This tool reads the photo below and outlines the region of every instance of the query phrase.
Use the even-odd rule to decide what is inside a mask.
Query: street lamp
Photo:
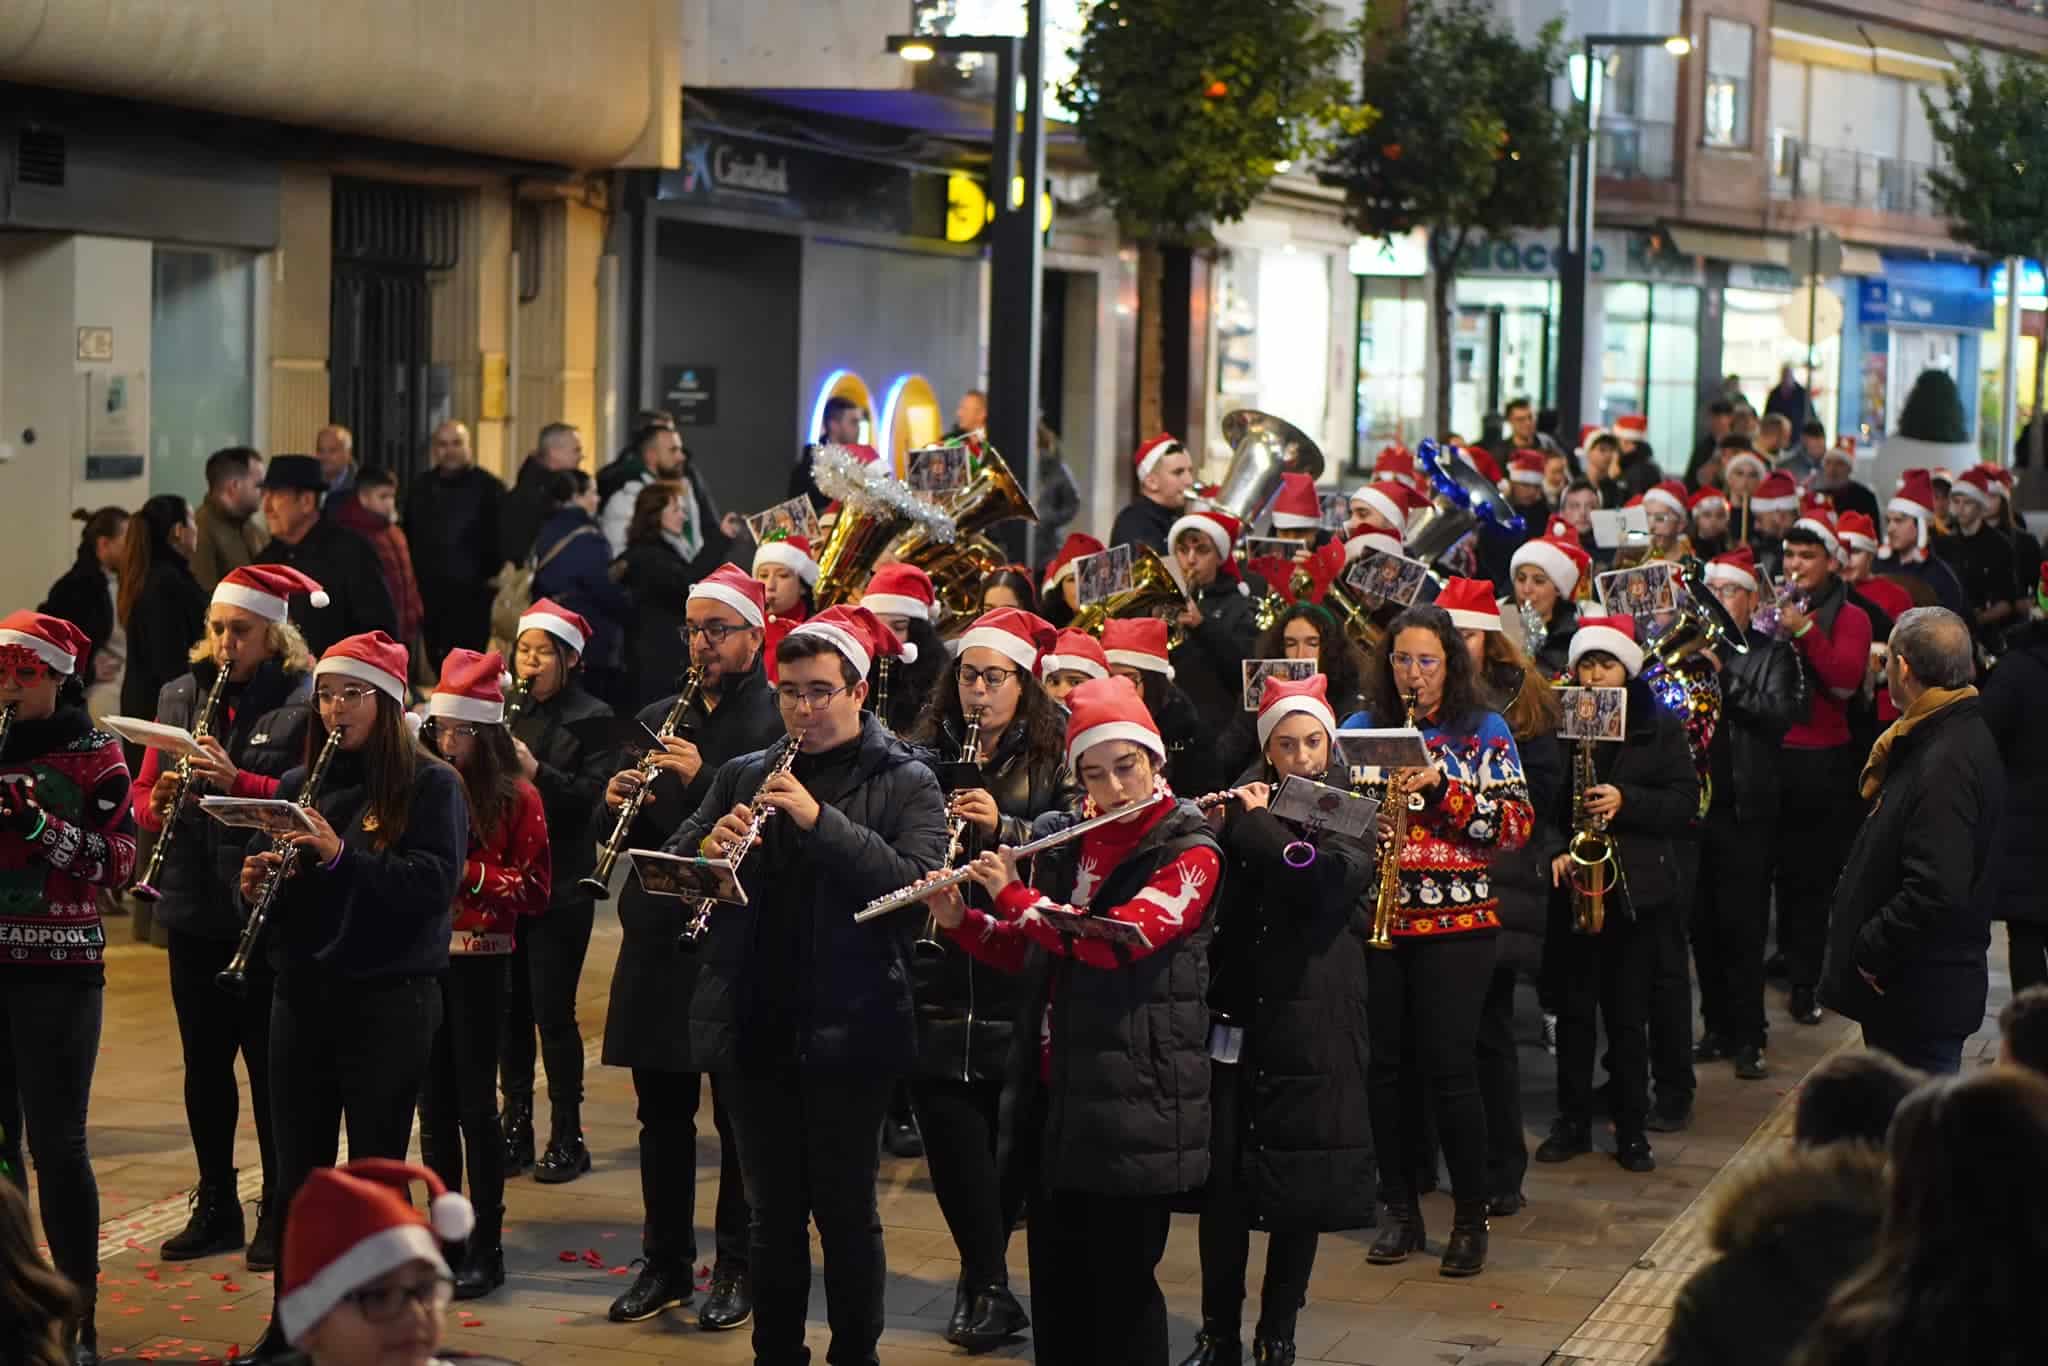
[[[1681,60],[1693,50],[1687,35],[1586,34],[1581,43],[1583,86],[1579,94],[1582,117],[1577,155],[1567,177],[1563,245],[1560,263],[1560,297],[1558,381],[1558,431],[1561,439],[1575,439],[1582,425],[1586,326],[1597,175],[1596,138],[1596,55],[1599,50],[1660,47]]]

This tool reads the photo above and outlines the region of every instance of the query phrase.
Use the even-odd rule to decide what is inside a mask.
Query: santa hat
[[[760,628],[766,625],[766,593],[762,583],[731,562],[720,565],[690,588],[687,597],[691,601],[702,599],[715,600],[732,609],[750,626]]]
[[[1714,506],[1728,507],[1727,496],[1719,489],[1711,485],[1702,485],[1688,500],[1689,510],[1696,515],[1703,508]]]
[[[1042,586],[1044,591],[1049,593],[1054,586],[1074,572],[1075,562],[1080,558],[1101,552],[1107,548],[1095,537],[1079,532],[1072,532],[1067,536],[1053,560],[1048,564]]]
[[[1377,482],[1355,489],[1350,496],[1350,502],[1362,502],[1378,516],[1382,518],[1397,535],[1405,531],[1409,515],[1418,495],[1402,484],[1386,482]]]
[[[1753,466],[1759,479],[1765,479],[1770,473],[1768,463],[1756,452],[1745,449],[1723,455],[1723,474],[1732,472],[1738,465],[1746,463]]]
[[[1359,559],[1369,550],[1397,556],[1403,555],[1405,550],[1404,544],[1398,536],[1376,529],[1363,529],[1363,523],[1353,525],[1352,533],[1345,542],[1346,563]]]
[[[1042,653],[1052,646],[1059,633],[1051,624],[1034,614],[1021,609],[1004,607],[991,610],[981,615],[955,643],[956,654],[963,654],[969,648],[988,648],[1011,660],[1028,672],[1035,668]]]
[[[74,624],[62,618],[24,609],[15,611],[0,619],[0,646],[11,646],[29,650],[56,674],[70,676],[93,649],[90,638]]]
[[[584,652],[593,633],[590,623],[579,614],[548,598],[537,599],[519,618],[515,637],[529,630],[539,630],[556,638],[579,655]]]
[[[878,568],[869,579],[859,604],[878,615],[893,615],[930,622],[935,604],[935,592],[931,579],[925,570],[906,563],[893,563]]]
[[[1513,553],[1510,566],[1511,573],[1525,564],[1536,566],[1549,578],[1561,596],[1569,600],[1591,567],[1591,557],[1580,544],[1577,534],[1568,523],[1555,517],[1543,535],[1526,542]]]
[[[1797,512],[1800,506],[1799,489],[1792,477],[1783,471],[1771,471],[1755,489],[1750,500],[1750,508],[1753,513],[1774,512]]]
[[[1618,437],[1633,441],[1640,441],[1647,433],[1648,420],[1644,414],[1622,414],[1615,419],[1614,429]]]
[[[1805,530],[1818,537],[1828,549],[1831,555],[1840,555],[1841,545],[1829,501],[1823,496],[1807,498],[1793,529]]]
[[[292,566],[277,564],[253,564],[235,568],[222,577],[212,595],[211,602],[240,608],[271,622],[285,622],[289,596],[306,593],[310,606],[317,609],[329,606],[331,600],[320,584]]]
[[[1454,625],[1462,630],[1501,631],[1502,626],[1498,605],[1494,598],[1490,582],[1460,577],[1446,578],[1433,603],[1448,612]]]
[[[808,635],[823,638],[848,660],[863,678],[869,673],[876,658],[896,657],[913,664],[917,656],[915,645],[902,640],[870,610],[863,606],[838,605],[827,609],[794,628],[785,639]]]
[[[1592,652],[1604,652],[1614,657],[1623,665],[1628,677],[1634,678],[1641,672],[1644,662],[1644,652],[1635,639],[1635,622],[1631,616],[1619,615],[1604,617],[1581,617],[1569,644],[1568,663],[1574,668],[1583,655]]]
[[[1905,470],[1895,494],[1887,502],[1886,513],[1898,513],[1914,518],[1918,526],[1918,545],[1924,548],[1927,543],[1929,525],[1935,514],[1936,500],[1930,471],[1920,468]]]
[[[1272,506],[1272,525],[1277,529],[1319,529],[1322,524],[1320,497],[1313,477],[1306,474],[1288,473],[1282,475],[1280,490]]]
[[[1989,467],[1980,465],[1964,471],[1951,485],[1952,494],[1965,496],[1987,509],[1991,506],[1994,490],[2002,492],[2002,487]]]
[[[1108,662],[1100,642],[1086,633],[1078,630],[1065,630],[1058,633],[1051,648],[1039,658],[1038,673],[1041,680],[1061,671],[1079,672],[1096,679],[1109,677]]]
[[[753,558],[752,567],[757,574],[764,565],[778,565],[798,575],[806,586],[815,586],[821,569],[812,554],[809,539],[800,535],[788,535],[770,538],[759,545]]]
[[[1375,458],[1372,472],[1375,482],[1388,481],[1397,483],[1412,490],[1419,490],[1421,478],[1414,454],[1400,443],[1393,443],[1381,449]]]
[[[1233,550],[1243,525],[1237,517],[1218,509],[1211,508],[1183,515],[1171,525],[1167,539],[1169,549],[1178,542],[1183,533],[1191,531],[1199,533],[1214,545],[1221,560],[1221,572],[1236,580],[1238,593],[1248,595],[1249,590],[1233,557]]]
[[[1757,591],[1759,584],[1754,553],[1748,545],[1742,545],[1731,551],[1714,557],[1704,568],[1704,580],[1707,585],[1733,584],[1751,592]]]
[[[1850,510],[1842,513],[1836,520],[1836,533],[1846,547],[1875,555],[1880,548],[1876,525],[1869,516],[1858,511]]]
[[[1292,714],[1306,714],[1315,717],[1327,732],[1330,744],[1334,745],[1337,728],[1336,718],[1327,700],[1327,680],[1320,672],[1300,681],[1274,676],[1266,679],[1261,693],[1256,722],[1259,743],[1262,749],[1281,720]]]
[[[1133,456],[1137,478],[1141,481],[1150,475],[1162,460],[1175,453],[1184,453],[1184,448],[1177,438],[1163,432],[1140,444]]]
[[[445,656],[437,684],[429,698],[427,710],[430,716],[483,724],[498,724],[504,721],[505,710],[501,679],[505,663],[499,652],[482,653],[464,648],[454,648]]]
[[[429,1263],[443,1278],[451,1275],[440,1245],[467,1238],[474,1226],[474,1211],[468,1200],[425,1167],[393,1159],[366,1158],[329,1168],[314,1168],[291,1201],[278,1279],[277,1317],[287,1340],[296,1344],[350,1294],[415,1260]],[[417,1181],[429,1192],[431,1214],[423,1215],[411,1206],[409,1186]]]
[[[1595,438],[1609,434],[1605,428],[1596,423],[1583,424],[1578,437],[1576,452],[1582,459],[1589,450]]]
[[[1106,742],[1125,740],[1148,750],[1159,763],[1165,761],[1165,747],[1159,731],[1136,688],[1127,678],[1113,677],[1085,682],[1068,694],[1067,759],[1070,770],[1077,769],[1080,757],[1090,748]]]
[[[1501,468],[1488,451],[1476,446],[1454,447],[1455,454],[1483,476],[1488,482],[1496,485],[1503,481],[1504,476]]]
[[[1112,619],[1104,623],[1101,640],[1106,662],[1163,674],[1169,681],[1175,677],[1175,671],[1169,659],[1167,623],[1158,617]]]
[[[409,659],[407,647],[380,630],[346,637],[329,648],[315,666],[314,676],[343,675],[368,684],[402,704],[406,702]]]
[[[1676,479],[1667,479],[1645,490],[1641,496],[1645,506],[1660,505],[1682,518],[1686,517],[1689,510],[1686,490],[1682,482]]]
[[[1508,476],[1510,482],[1540,487],[1544,480],[1545,454],[1540,450],[1524,448],[1515,451],[1510,458]]]

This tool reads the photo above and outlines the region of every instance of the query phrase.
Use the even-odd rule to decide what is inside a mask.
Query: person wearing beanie
[[[1188,510],[1188,496],[1196,481],[1192,457],[1177,438],[1163,432],[1142,442],[1133,454],[1135,492],[1131,502],[1115,517],[1108,543],[1112,545],[1149,546],[1163,556],[1170,554],[1170,534],[1173,523]]]
[[[1981,465],[1962,472],[1952,484],[1948,503],[1953,532],[1935,542],[1935,552],[1957,576],[1968,604],[1973,631],[1989,652],[1995,653],[2008,623],[2024,615],[2012,538],[1991,525],[1989,520],[2002,489],[1994,468]]]
[[[279,455],[270,460],[261,482],[263,522],[270,530],[270,540],[255,556],[255,563],[288,565],[325,588],[324,601],[316,605],[303,595],[293,596],[291,616],[316,658],[345,636],[397,629],[397,614],[375,552],[366,540],[321,516],[320,505],[328,485],[317,459],[308,455]]]
[[[1570,654],[1573,683],[1580,687],[1623,688],[1626,692],[1625,734],[1620,742],[1589,741],[1596,780],[1580,794],[1565,785],[1557,807],[1558,828],[1569,836],[1578,818],[1575,802],[1583,799],[1585,814],[1602,822],[1615,841],[1618,870],[1607,891],[1603,927],[1598,934],[1567,933],[1558,945],[1562,978],[1558,1031],[1559,1115],[1535,1156],[1537,1162],[1558,1163],[1592,1151],[1592,1080],[1597,1014],[1608,1038],[1617,1162],[1627,1171],[1653,1171],[1656,1162],[1647,1138],[1650,991],[1659,941],[1658,918],[1682,915],[1687,901],[1679,843],[1698,813],[1699,781],[1681,722],[1661,705],[1640,678],[1645,658],[1631,617],[1581,617]],[[1552,883],[1568,895],[1574,868],[1569,853],[1558,852],[1551,861]]]
[[[638,1322],[692,1302],[696,1260],[697,1114],[707,1078],[720,1153],[711,1284],[696,1319],[701,1330],[724,1331],[746,1324],[752,1315],[748,1206],[731,1117],[732,1091],[726,1030],[708,1017],[720,985],[704,972],[705,955],[677,951],[677,911],[627,876],[618,892],[621,941],[610,989],[602,1056],[605,1066],[630,1068],[640,1126],[638,1149],[643,1207],[643,1263],[632,1284],[609,1307],[612,1322]],[[762,662],[766,601],[763,586],[738,565],[722,564],[690,589],[685,609],[690,665],[697,673],[697,689],[653,764],[653,779],[626,841],[629,848],[660,848],[699,806],[726,763],[764,750],[785,732]],[[640,765],[630,762],[609,780],[591,838],[607,837],[627,799],[644,785]],[[658,733],[683,697],[680,690],[639,712],[638,723]]]
[[[1227,858],[1223,893],[1216,906],[1209,1003],[1213,1028],[1242,1034],[1234,1057],[1212,1058],[1210,1176],[1201,1204],[1202,1328],[1183,1366],[1224,1366],[1241,1361],[1240,1331],[1252,1227],[1267,1230],[1260,1317],[1254,1332],[1253,1361],[1265,1363],[1292,1359],[1298,1308],[1305,1300],[1321,1233],[1368,1227],[1374,1217],[1376,1178],[1366,1111],[1365,944],[1350,927],[1373,872],[1370,851],[1360,842],[1334,833],[1306,831],[1273,815],[1275,788],[1291,776],[1345,788],[1349,773],[1338,751],[1325,679],[1318,673],[1305,680],[1268,679],[1256,714],[1260,753],[1209,817]],[[1305,838],[1317,853],[1304,867],[1289,849]]]
[[[1425,1231],[1415,1175],[1423,1164],[1415,1145],[1423,1126],[1410,1108],[1425,1101],[1434,1113],[1452,1182],[1456,1213],[1439,1271],[1452,1277],[1479,1274],[1487,1256],[1487,1116],[1477,1082],[1476,1047],[1482,1004],[1493,973],[1499,915],[1488,872],[1496,854],[1524,846],[1532,833],[1533,814],[1516,743],[1474,670],[1459,627],[1445,607],[1417,606],[1401,611],[1374,652],[1366,679],[1367,709],[1343,722],[1346,728],[1402,728],[1410,711],[1430,753],[1429,768],[1365,773],[1374,790],[1406,804],[1406,838],[1398,852],[1398,898],[1390,927],[1394,948],[1368,955],[1369,1110],[1385,1208],[1368,1258],[1377,1265],[1398,1263],[1424,1248]],[[1380,838],[1391,837],[1395,813],[1382,804]]]
[[[1567,521],[1555,517],[1542,535],[1523,544],[1510,559],[1512,594],[1521,611],[1541,626],[1541,635],[1529,639],[1530,651],[1536,662],[1553,675],[1565,672],[1570,639],[1576,628],[1577,612],[1573,602],[1592,577],[1592,559]]]
[[[1216,766],[1197,753],[1201,722],[1191,700],[1175,681],[1177,672],[1169,657],[1170,632],[1166,623],[1158,618],[1138,617],[1106,621],[1101,632],[1101,645],[1110,675],[1125,677],[1137,688],[1166,745],[1165,772],[1167,780],[1193,789],[1197,782],[1208,777]]]
[[[1212,734],[1221,735],[1240,712],[1242,700],[1242,661],[1250,656],[1258,634],[1256,600],[1266,592],[1262,581],[1250,586],[1233,555],[1241,529],[1236,518],[1219,511],[1201,511],[1182,517],[1172,527],[1171,545],[1189,601],[1175,618],[1183,639],[1171,652],[1176,682],[1191,701],[1203,726]],[[1202,773],[1178,775],[1193,786],[1217,786],[1230,775],[1206,768]]]
[[[1100,553],[1106,548],[1096,538],[1080,532],[1070,532],[1054,557],[1047,565],[1041,585],[1040,600],[1042,613],[1056,628],[1064,630],[1078,608],[1078,585],[1075,566],[1079,558]]]
[[[1022,978],[994,971],[948,940],[920,936],[913,965],[920,1057],[911,1092],[935,1191],[958,1252],[961,1269],[946,1339],[973,1352],[994,1348],[1029,1324],[1009,1286],[1003,1252],[1027,1194],[1030,1172],[998,1161],[999,1114],[1018,1020],[1027,1002]],[[949,814],[961,829],[960,855],[967,860],[1000,844],[1025,844],[1037,819],[1079,804],[1064,753],[1065,714],[1035,673],[1057,638],[1049,624],[1027,612],[1004,607],[981,615],[962,636],[910,738],[949,791]],[[979,716],[978,744],[971,755],[964,749],[969,716]],[[976,905],[993,906],[977,893]]]
[[[197,799],[208,792],[240,797],[272,797],[283,774],[300,761],[313,698],[312,657],[286,613],[291,597],[324,593],[319,585],[287,566],[256,564],[230,570],[212,591],[203,636],[190,646],[191,670],[162,686],[153,711],[158,722],[193,731],[223,669],[228,673],[202,745],[207,755],[193,761],[187,802],[172,815],[179,777],[159,749],[146,750],[133,795],[135,823],[169,842],[155,881],[155,922],[167,929],[169,978],[184,1064],[184,1102],[199,1179],[187,1225],[159,1249],[163,1261],[180,1261],[248,1249],[247,1263],[256,1271],[275,1269],[284,1210],[276,1195],[279,1172],[271,1103],[269,1038],[273,976],[266,960],[251,961],[246,993],[239,999],[220,990],[213,980],[233,956],[245,919],[235,888],[246,841],[239,831],[203,816]],[[250,1239],[237,1189],[234,1146],[241,1105],[234,1064],[239,1053],[247,1073],[262,1176],[254,1236]]]
[[[1070,694],[1064,753],[1087,793],[1081,815],[1132,812],[1034,858],[1028,886],[1007,847],[985,851],[969,866],[995,910],[967,906],[956,889],[929,898],[930,912],[954,943],[990,967],[1025,978],[1029,1029],[1019,1028],[1014,1070],[1037,1081],[1042,1096],[1036,1112],[1018,1116],[1016,1142],[1037,1161],[1027,1233],[1036,1355],[1045,1361],[1166,1366],[1169,1346],[1168,1312],[1156,1278],[1175,1197],[1201,1188],[1211,1175],[1208,949],[1225,860],[1197,806],[1176,797],[1163,776],[1166,746],[1136,690],[1116,678],[1085,683]],[[1071,929],[1095,918],[1120,923],[1125,939],[1108,940]]]
[[[541,795],[522,770],[505,718],[501,655],[457,649],[445,657],[420,738],[462,776],[470,820],[470,838],[453,911],[448,968],[440,983],[442,1012],[419,1102],[421,1159],[446,1183],[458,1187],[466,1168],[477,1221],[456,1271],[456,1299],[476,1299],[503,1285],[505,1276],[502,1240],[506,1148],[496,1115],[496,1084],[509,962],[517,923],[548,909],[551,881],[549,837]]]
[[[1058,633],[1051,649],[1039,657],[1038,670],[1043,688],[1052,701],[1064,707],[1068,697],[1074,689],[1093,678],[1109,677],[1109,663],[1100,643],[1082,631],[1064,630]]]
[[[877,615],[897,636],[915,648],[915,662],[889,660],[882,668],[868,702],[894,734],[907,735],[915,726],[952,658],[935,626],[942,609],[928,573],[913,564],[893,563],[878,567],[866,585],[859,603]],[[1020,588],[1029,592],[1029,581],[1019,578]],[[1007,572],[1017,577],[1015,571],[996,571],[991,580]]]
[[[337,641],[314,666],[315,705],[302,762],[283,776],[274,796],[296,801],[331,734],[339,733],[320,786],[303,810],[312,829],[275,838],[260,831],[249,843],[238,881],[243,901],[254,906],[290,848],[297,863],[279,887],[261,942],[276,975],[270,1050],[280,1172],[277,1197],[287,1208],[314,1171],[334,1164],[339,1122],[347,1120],[352,1157],[403,1157],[442,1011],[438,979],[448,971],[453,903],[467,852],[470,819],[461,777],[419,743],[405,719],[409,657],[405,646],[378,632]],[[248,1360],[268,1362],[284,1352],[284,1330],[275,1317]],[[282,1234],[288,1270],[294,1226],[289,1213]]]
[[[715,909],[700,950],[702,979],[690,1004],[689,1033],[707,1044],[697,1064],[730,1080],[729,1106],[751,1213],[749,1248],[756,1360],[801,1362],[811,1271],[809,1227],[814,1219],[824,1246],[830,1360],[874,1361],[881,1332],[886,1267],[876,1195],[880,1131],[897,1083],[916,1058],[916,1026],[908,958],[919,921],[913,912],[857,924],[854,912],[943,865],[949,841],[945,798],[919,754],[863,709],[877,657],[904,652],[898,638],[868,609],[835,605],[793,629],[778,645],[776,700],[788,736],[766,749],[720,766],[700,804],[664,845],[670,853],[738,859],[757,810],[764,815],[757,842],[738,867],[748,904]]]
[[[15,873],[0,909],[0,941],[15,945],[0,970],[0,1045],[19,1119],[0,1134],[0,1157],[27,1194],[22,1128],[40,1185],[39,1204],[51,1261],[79,1297],[79,1317],[69,1343],[76,1361],[97,1361],[94,1304],[97,1296],[99,1194],[88,1151],[86,1111],[99,1045],[105,983],[105,936],[98,909],[99,890],[123,887],[134,871],[136,847],[129,815],[130,778],[119,740],[95,727],[84,709],[82,672],[92,656],[91,639],[72,622],[37,612],[16,611],[0,619],[0,706],[13,714],[0,759],[0,856]]]

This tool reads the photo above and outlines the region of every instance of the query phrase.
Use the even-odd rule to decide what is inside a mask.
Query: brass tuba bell
[[[1099,636],[1107,620],[1162,615],[1161,609],[1180,609],[1188,600],[1178,577],[1161,556],[1149,546],[1132,546],[1132,585],[1128,590],[1080,607],[1070,622],[1070,628]]]
[[[1035,523],[1039,520],[1026,492],[995,448],[983,441],[971,481],[942,502],[939,510],[952,519],[956,533],[952,540],[940,539],[915,525],[893,538],[884,553],[886,559],[921,567],[930,576],[938,600],[949,616],[978,616],[981,579],[1006,563],[1009,557],[985,534],[990,528],[1016,518]]]
[[[935,539],[950,539],[954,534],[952,518],[920,498],[881,464],[865,465],[844,447],[826,446],[814,458],[814,474],[821,490],[841,505],[817,555],[820,573],[812,594],[818,609],[856,600],[889,544],[906,531],[916,529]]]
[[[1222,420],[1222,431],[1234,454],[1216,496],[1207,503],[1231,514],[1248,526],[1264,512],[1278,493],[1284,474],[1299,473],[1318,479],[1325,468],[1325,458],[1316,442],[1287,421],[1249,407],[1228,413]]]

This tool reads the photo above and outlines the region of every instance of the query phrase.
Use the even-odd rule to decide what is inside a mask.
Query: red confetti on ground
[[[1494,1310],[1500,1310],[1503,1308],[1503,1304],[1499,1302],[1492,1302],[1489,1307]]]
[[[586,1249],[582,1256],[582,1260],[590,1265],[600,1267],[605,1265],[604,1258],[594,1249]]]
[[[213,1273],[210,1278],[217,1282],[224,1282],[229,1279],[227,1273]]]
[[[240,1293],[242,1289],[239,1285],[230,1281],[223,1284],[222,1288],[225,1293]]]
[[[460,1326],[466,1329],[479,1328],[483,1326],[483,1321],[475,1319],[466,1319],[461,1321]]]
[[[239,1344],[231,1344],[227,1356],[228,1361],[232,1361],[240,1356],[240,1351]]]
[[[194,1316],[186,1315],[180,1315],[179,1322],[188,1324],[198,1322]]]
[[[579,1254],[572,1250],[565,1250],[558,1253],[558,1260],[564,1263],[573,1263],[580,1260]]]
[[[155,1270],[151,1270],[145,1273],[145,1278],[153,1282],[160,1282],[161,1278],[161,1273]]]
[[[630,1268],[626,1266],[616,1266],[611,1268],[609,1274],[623,1276],[629,1273]]]
[[[124,1246],[130,1250],[141,1251],[145,1250],[138,1242],[131,1238],[124,1241]]]
[[[125,1309],[122,1311],[124,1315],[130,1316],[139,1314],[143,1312],[142,1308],[138,1306]]]
[[[556,1321],[558,1325],[566,1325],[572,1323],[573,1319],[569,1316],[559,1316]]]
[[[174,1283],[177,1288],[188,1288],[192,1286],[193,1282],[189,1280],[181,1280]]]

